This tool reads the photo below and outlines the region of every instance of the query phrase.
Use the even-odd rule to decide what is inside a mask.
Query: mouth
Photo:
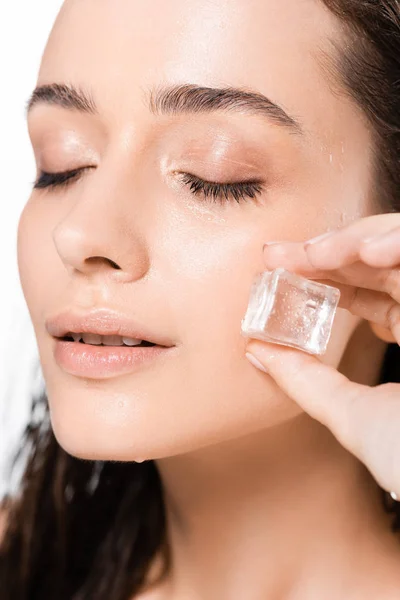
[[[140,340],[133,338],[129,338],[121,336],[111,335],[106,336],[95,334],[82,333],[82,334],[69,333],[64,336],[55,338],[61,341],[79,344],[102,347],[102,346],[113,347],[119,347],[123,346],[128,347],[149,347],[158,346],[157,344],[144,340]]]
[[[68,310],[46,320],[46,331],[58,342],[62,342],[69,346],[76,342],[76,346],[84,344],[88,346],[133,346],[169,348],[178,346],[174,341],[162,333],[158,333],[155,328],[143,324],[146,319],[141,322],[133,320],[130,314],[104,308],[98,308],[87,312],[83,312],[79,310]],[[153,322],[152,318],[148,318],[147,322]]]
[[[53,348],[54,357],[58,365],[65,371],[75,376],[88,378],[103,379],[116,376],[136,372],[146,367],[150,367],[168,356],[173,356],[177,348],[176,346],[163,346],[144,340],[113,335],[105,336],[87,333],[68,333],[61,337],[53,336],[56,342]]]

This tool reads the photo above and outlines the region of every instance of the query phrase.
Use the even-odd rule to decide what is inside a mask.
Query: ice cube
[[[330,336],[334,319],[340,296],[340,292],[337,288],[319,283],[290,272],[282,268],[271,271],[265,271],[257,276],[252,285],[249,303],[246,314],[241,324],[241,334],[244,336],[293,347],[300,349],[311,354],[320,355],[325,353]]]

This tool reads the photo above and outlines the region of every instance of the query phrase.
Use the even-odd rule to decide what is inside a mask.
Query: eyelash
[[[247,201],[251,199],[255,199],[257,195],[261,194],[263,190],[263,186],[262,182],[256,180],[231,183],[222,183],[206,181],[194,175],[187,173],[181,173],[182,182],[186,185],[188,185],[190,190],[194,195],[201,194],[207,199],[211,198],[211,201],[223,203],[224,201],[229,202],[230,199],[236,200],[236,202]]]
[[[262,182],[256,180],[231,183],[227,183],[209,182],[189,173],[181,173],[181,179],[184,184],[188,186],[192,194],[197,195],[202,194],[206,200],[222,203],[227,202],[232,199],[238,203],[257,198],[255,197],[263,192],[263,186]],[[64,188],[80,179],[84,171],[92,167],[87,167],[68,171],[55,173],[41,172],[39,177],[33,184],[33,189],[58,188]]]
[[[41,171],[38,179],[34,182],[33,187],[34,189],[57,188],[67,187],[69,185],[74,181],[77,181],[88,168],[84,168],[61,172],[55,173],[50,173],[43,171]]]

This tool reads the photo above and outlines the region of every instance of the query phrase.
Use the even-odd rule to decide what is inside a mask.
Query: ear
[[[369,325],[372,330],[377,337],[382,340],[389,343],[396,343],[396,340],[390,330],[382,326],[375,323],[369,322]]]

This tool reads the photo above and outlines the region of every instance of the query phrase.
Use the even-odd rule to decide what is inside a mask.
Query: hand
[[[324,364],[316,357],[295,349],[252,339],[245,350],[259,361],[257,366],[269,374],[284,392],[296,402],[311,416],[329,428],[341,444],[364,463],[381,487],[393,491],[400,499],[400,384],[388,383],[372,387],[352,382],[332,367]],[[264,252],[267,270],[282,267],[303,276],[333,285],[341,290],[340,306],[382,328],[387,332],[387,340],[400,344],[400,214],[391,213],[363,218],[328,235],[305,242],[278,242],[265,245]]]

